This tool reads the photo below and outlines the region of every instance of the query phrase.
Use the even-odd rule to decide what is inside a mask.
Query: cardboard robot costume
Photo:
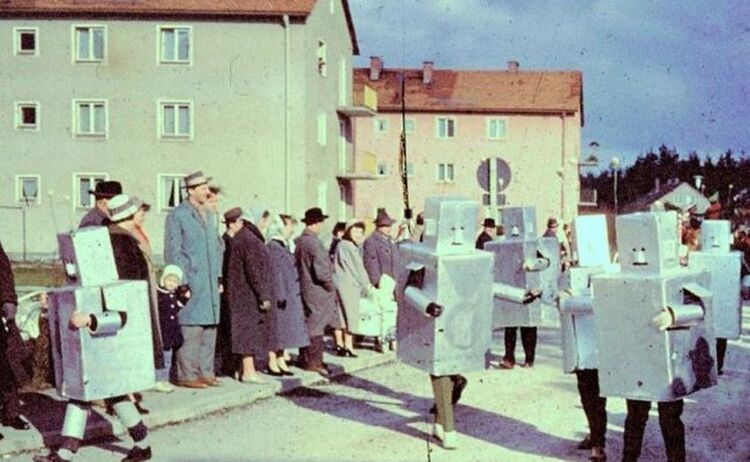
[[[600,384],[602,396],[616,396],[636,400],[665,402],[678,400],[687,395],[716,384],[715,354],[712,321],[712,296],[710,290],[710,275],[706,272],[681,267],[678,260],[677,215],[673,212],[649,212],[617,216],[617,242],[621,258],[621,269],[619,273],[592,276],[593,305],[596,321]]]
[[[492,325],[494,329],[505,327],[536,327],[543,323],[543,310],[545,305],[549,306],[554,305],[557,297],[560,262],[559,243],[556,238],[541,238],[537,236],[535,226],[536,220],[534,207],[510,207],[503,209],[502,224],[508,234],[505,239],[485,243],[484,249],[494,253],[494,309]]]

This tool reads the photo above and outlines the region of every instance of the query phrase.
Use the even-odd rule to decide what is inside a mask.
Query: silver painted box
[[[423,266],[424,274],[421,290],[427,297],[443,307],[443,313],[437,318],[428,316],[405,300],[404,289],[410,269],[404,269],[400,275],[397,293],[398,305],[397,337],[398,341],[397,355],[400,360],[414,367],[434,375],[445,375],[462,373],[485,369],[489,366],[491,339],[492,301],[492,273],[493,257],[491,253],[478,250],[456,255],[438,255],[428,246],[421,244],[404,244],[401,248],[403,261],[410,266]]]
[[[742,309],[740,287],[742,253],[738,251],[717,252],[711,251],[698,251],[689,253],[689,267],[708,271],[711,275],[711,291],[713,295],[713,321],[714,333],[717,338],[730,339],[740,338]]]
[[[593,306],[596,322],[600,390],[602,396],[651,401],[673,401],[717,383],[715,363],[715,346],[711,316],[710,277],[708,273],[681,268],[676,268],[655,273],[625,271],[615,274],[596,275],[592,277]],[[652,325],[652,319],[667,307],[692,306],[697,302],[690,296],[691,290],[702,293],[703,318],[662,331]]]
[[[122,281],[100,286],[71,286],[54,290],[49,293],[49,320],[57,391],[62,397],[86,401],[108,398],[151,388],[155,382],[155,377],[147,285],[145,281]],[[77,310],[94,316],[100,321],[97,331],[93,331],[88,328],[74,329],[69,324],[72,313]],[[120,323],[118,313],[124,313],[124,324]],[[119,321],[113,324],[105,319]]]
[[[57,234],[60,256],[64,267],[68,284],[90,286],[110,283],[118,280],[118,275],[114,259],[109,233],[106,227],[92,227],[66,233]]]
[[[524,239],[533,239],[537,238],[539,234],[536,228],[536,212],[534,207],[528,206],[524,207],[504,207],[501,212],[501,223],[506,234],[511,235],[514,231],[518,231],[518,236]]]

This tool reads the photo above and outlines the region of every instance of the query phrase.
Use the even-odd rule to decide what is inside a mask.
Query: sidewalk
[[[236,407],[248,405],[300,387],[327,381],[318,374],[293,368],[294,377],[278,378],[262,375],[269,380],[267,384],[245,384],[228,377],[222,377],[221,386],[201,390],[178,388],[172,393],[144,392],[143,406],[152,412],[144,417],[145,424],[151,429],[181,422]],[[53,389],[42,393],[22,394],[23,405],[22,414],[33,426],[29,431],[17,431],[8,427],[0,427],[0,432],[6,437],[0,441],[0,458],[14,453],[38,450],[57,442],[64,418],[65,404]],[[395,360],[395,353],[390,352],[383,354],[367,349],[357,349],[358,358],[342,358],[326,354],[325,360],[331,372],[331,378],[388,363]],[[96,407],[89,418],[85,437],[86,441],[97,440],[113,436],[126,436],[126,432],[117,419],[105,414],[104,409]]]

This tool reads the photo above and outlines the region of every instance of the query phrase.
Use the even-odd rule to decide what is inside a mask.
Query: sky
[[[591,141],[599,142],[598,154],[603,164],[616,155],[627,166],[640,154],[665,144],[685,155],[691,151],[715,158],[728,149],[750,152],[750,2],[735,0],[712,2],[692,0],[601,0],[349,0],[360,49],[354,66],[367,67],[371,55],[381,56],[386,67],[420,67],[423,61],[434,60],[436,69],[505,69],[509,60],[519,61],[522,70],[581,70],[583,74],[585,125],[582,131],[582,156],[587,156]]]

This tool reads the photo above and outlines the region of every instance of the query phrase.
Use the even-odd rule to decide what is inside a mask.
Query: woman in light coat
[[[334,259],[334,283],[337,293],[346,321],[346,330],[343,336],[344,347],[337,347],[336,353],[341,356],[356,357],[353,348],[353,339],[352,332],[359,332],[358,326],[360,315],[360,300],[369,294],[373,289],[363,262],[360,246],[364,240],[365,225],[362,221],[350,220],[347,225],[343,238],[337,247]]]

